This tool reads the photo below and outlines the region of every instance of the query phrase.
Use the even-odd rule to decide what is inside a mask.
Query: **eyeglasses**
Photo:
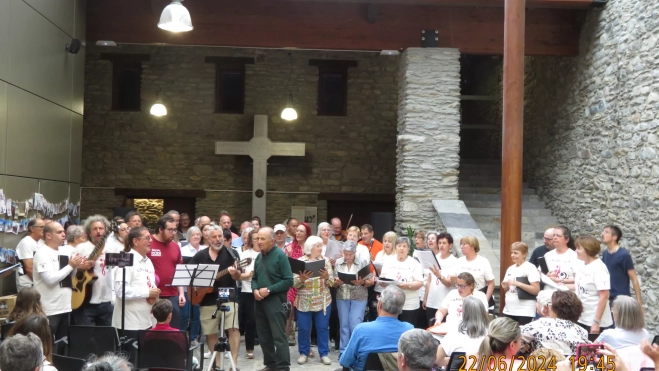
[[[553,238],[547,237],[543,237],[544,240],[550,240]]]
[[[177,231],[177,229],[175,228],[169,228],[167,229],[166,230],[172,233],[178,232]]]
[[[464,289],[470,286],[471,285],[463,285],[456,283],[455,284],[455,285],[457,288]]]

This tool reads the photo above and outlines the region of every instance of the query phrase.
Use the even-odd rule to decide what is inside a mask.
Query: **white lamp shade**
[[[178,1],[174,1],[165,7],[161,15],[158,25],[159,28],[172,32],[185,32],[190,31],[194,28],[191,23],[191,17],[189,11]]]
[[[153,104],[150,110],[150,114],[151,114],[158,117],[167,115],[167,110],[165,106],[161,103],[157,102],[158,103]]]
[[[288,107],[284,109],[281,114],[281,118],[287,121],[296,120],[298,116],[296,111],[294,108]]]

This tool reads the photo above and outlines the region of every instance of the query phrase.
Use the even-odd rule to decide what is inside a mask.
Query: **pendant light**
[[[287,104],[281,114],[281,118],[286,121],[296,120],[298,117],[296,110],[292,107],[293,99],[293,95],[289,90],[289,95],[287,100]],[[286,87],[288,87],[292,73],[292,56],[290,52],[288,53],[289,59],[290,69],[289,76]]]
[[[172,32],[185,32],[190,31],[194,28],[191,23],[191,17],[189,11],[180,3],[184,0],[173,0],[170,4],[166,6],[161,14],[160,20],[158,24],[158,28]]]
[[[150,110],[150,114],[159,117],[167,115],[167,111],[166,107],[162,104],[160,97],[160,96],[162,89],[160,89],[157,93],[156,101],[152,106]]]

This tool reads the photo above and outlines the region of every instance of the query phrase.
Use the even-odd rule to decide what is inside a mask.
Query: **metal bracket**
[[[438,30],[422,30],[421,33],[421,47],[425,48],[430,47],[439,47]]]

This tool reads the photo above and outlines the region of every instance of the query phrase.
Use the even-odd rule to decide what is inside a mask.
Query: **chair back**
[[[164,368],[174,370],[186,371],[191,364],[189,356],[191,353],[188,351],[189,345],[186,333],[183,331],[164,331],[142,330],[138,332],[137,369],[152,368]]]
[[[449,358],[449,362],[446,367],[446,371],[459,371],[461,368],[464,369],[463,364],[465,361],[466,353],[464,352],[453,352]],[[464,357],[459,357],[462,356]]]
[[[2,324],[0,328],[0,342],[8,338],[8,336],[15,324],[15,322],[11,322],[3,324]]]
[[[81,371],[85,367],[86,361],[82,359],[72,357],[68,357],[55,354],[53,354],[53,366],[59,371]]]
[[[91,355],[102,356],[109,352],[115,353],[117,352],[119,340],[116,328],[108,326],[78,326],[70,325],[68,332],[68,355],[72,357],[87,359]]]
[[[379,358],[378,353],[369,353],[365,363],[364,370],[362,371],[384,371],[384,368]]]

